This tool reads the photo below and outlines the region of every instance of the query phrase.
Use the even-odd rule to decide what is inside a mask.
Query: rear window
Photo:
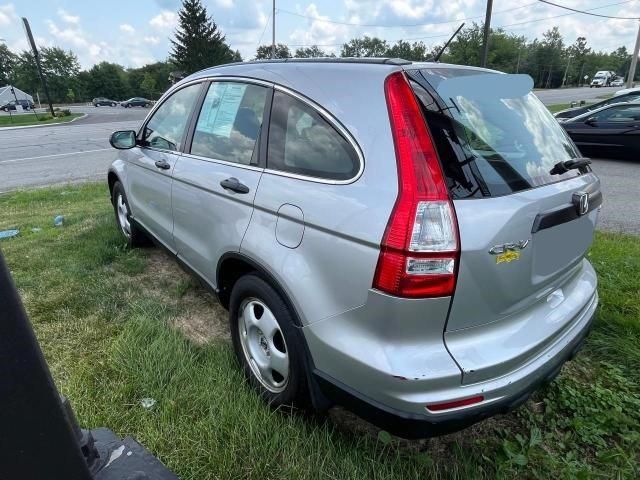
[[[411,72],[412,85],[423,106],[424,113],[438,149],[450,190],[455,199],[504,195],[556,182],[579,175],[576,169],[561,175],[550,175],[550,170],[559,162],[580,157],[580,153],[558,122],[531,91],[532,81],[527,75],[507,75],[460,68],[434,68]]]

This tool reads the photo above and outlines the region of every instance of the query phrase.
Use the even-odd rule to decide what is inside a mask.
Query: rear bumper
[[[411,301],[399,300],[372,291],[365,306],[303,328],[312,361],[315,382],[328,399],[349,408],[361,416],[391,432],[404,437],[426,437],[458,430],[497,413],[509,411],[522,403],[543,383],[555,377],[564,363],[576,354],[589,330],[599,301],[591,267],[586,262],[584,267],[574,280],[582,285],[580,295],[571,295],[572,300],[581,299],[572,310],[555,309],[563,318],[563,328],[543,347],[531,355],[512,362],[503,362],[490,369],[492,374],[472,375],[463,383],[463,371],[453,359],[443,341],[444,322],[437,320],[446,317],[448,298]],[[436,412],[428,410],[425,406],[473,397],[483,395],[482,403]]]
[[[497,414],[507,413],[526,402],[533,393],[544,384],[553,380],[560,372],[563,365],[574,357],[582,346],[590,330],[594,316],[593,312],[579,333],[561,353],[550,361],[534,376],[516,390],[494,401],[471,408],[465,408],[435,416],[417,415],[394,409],[367,398],[358,392],[319,371],[314,371],[315,379],[323,394],[333,402],[344,406],[366,420],[395,435],[405,438],[423,438],[441,435],[458,431]]]

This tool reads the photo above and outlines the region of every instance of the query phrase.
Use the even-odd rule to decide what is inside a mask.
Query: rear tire
[[[118,180],[113,186],[112,201],[117,225],[121,233],[127,242],[127,245],[131,248],[147,245],[149,241],[144,232],[137,227],[135,223],[131,221],[131,210],[123,186]]]
[[[293,315],[280,295],[266,282],[254,272],[241,277],[235,284],[231,293],[229,313],[231,334],[235,353],[245,375],[251,385],[268,404],[275,407],[291,405],[295,403],[305,403],[308,394],[303,350],[297,329],[294,324]]]

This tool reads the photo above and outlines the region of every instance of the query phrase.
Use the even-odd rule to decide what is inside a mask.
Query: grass
[[[571,108],[571,105],[567,103],[562,103],[564,104],[559,104],[547,105],[548,110],[552,113],[555,113],[566,109]]]
[[[83,115],[79,113],[73,113],[70,115],[64,117],[54,118],[49,114],[38,113],[37,116],[32,113],[24,113],[26,114],[14,115],[11,116],[7,115],[0,116],[0,127],[24,126],[31,125],[39,125],[61,123],[65,123]]]
[[[128,250],[116,230],[105,185],[90,185],[19,192],[0,196],[0,229],[20,228],[20,236],[0,242],[59,389],[71,399],[81,423],[87,427],[108,426],[121,435],[134,435],[184,480],[303,478],[353,479],[464,478],[639,478],[640,447],[640,240],[636,237],[598,233],[589,257],[599,274],[601,302],[594,331],[576,360],[567,364],[559,378],[514,413],[488,420],[461,433],[426,441],[408,442],[393,438],[339,411],[323,416],[270,410],[248,387],[237,369],[226,331],[224,310],[192,280],[155,248]],[[158,401],[152,409],[142,408],[140,400],[149,396]],[[53,217],[64,214],[64,227],[53,227]]]

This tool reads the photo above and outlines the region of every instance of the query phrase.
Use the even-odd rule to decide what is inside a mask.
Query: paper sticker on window
[[[198,123],[197,129],[218,136],[229,138],[241,103],[247,86],[242,84],[227,83],[223,84],[217,83],[213,83],[204,102],[201,116]]]

